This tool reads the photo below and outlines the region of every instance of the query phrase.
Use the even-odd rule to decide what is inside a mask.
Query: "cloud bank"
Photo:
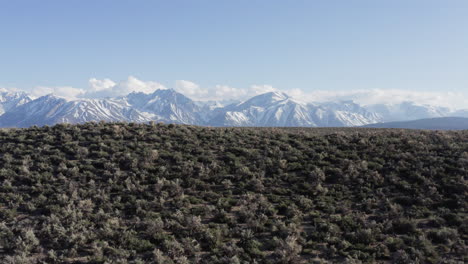
[[[130,93],[135,92],[141,92],[149,94],[159,89],[166,89],[166,87],[159,83],[151,81],[143,81],[136,78],[130,75],[127,80],[117,83],[109,79],[104,79],[100,80],[95,78],[91,78],[88,83],[89,83],[89,87],[86,92],[81,95],[81,97],[90,98],[98,98],[115,97],[124,96]]]
[[[38,97],[49,94],[53,94],[57,96],[72,99],[76,98],[81,95],[85,92],[85,90],[72,87],[68,86],[50,87],[38,86],[40,87],[36,87],[29,93],[34,97]]]
[[[339,91],[314,91],[310,92],[296,91],[295,97],[301,98],[305,101],[312,102],[337,101],[344,100],[352,100],[362,105],[383,104],[396,104],[409,101],[419,104],[423,104],[446,107],[454,109],[464,109],[468,108],[468,94],[460,92],[435,92],[413,91],[397,89],[361,89],[363,90]]]
[[[420,104],[425,104],[448,107],[454,109],[464,109],[468,108],[468,93],[456,92],[437,92],[413,91],[398,89],[378,89],[344,90],[333,91],[327,90],[313,90],[307,91],[299,89],[279,89],[270,85],[264,84],[255,84],[248,87],[238,88],[223,84],[216,85],[211,87],[204,87],[194,82],[186,80],[176,80],[172,87],[177,91],[185,95],[194,100],[201,101],[212,101],[245,100],[253,96],[272,91],[282,91],[294,98],[306,102],[320,102],[329,101],[352,100],[363,105],[367,105],[383,103],[390,104],[395,104],[407,101],[411,101]],[[103,79],[91,78],[88,82],[88,87],[84,88],[78,88],[67,86],[50,87],[38,86],[28,91],[32,96],[37,97],[52,93],[56,95],[70,99],[89,98],[100,98],[124,96],[132,92],[153,93],[155,90],[168,88],[162,84],[154,81],[146,81],[140,80],[133,76],[129,76],[126,80],[116,82],[110,79]]]

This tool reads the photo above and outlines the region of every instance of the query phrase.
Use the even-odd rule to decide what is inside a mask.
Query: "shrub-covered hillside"
[[[60,125],[49,127],[0,131],[0,263],[328,263],[466,263],[468,230],[467,211],[468,131],[448,132],[359,129],[322,129],[212,128],[156,124],[89,123],[82,125]]]

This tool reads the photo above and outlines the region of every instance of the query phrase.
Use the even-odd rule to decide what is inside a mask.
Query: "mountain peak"
[[[9,91],[5,89],[1,90],[0,88],[0,115],[17,107],[32,101],[32,99],[27,93],[20,91]]]
[[[279,100],[284,100],[290,98],[290,96],[283,92],[277,91],[274,91],[265,93],[264,92],[263,96],[266,96]],[[261,96],[262,96],[262,95],[258,95]]]
[[[273,104],[283,101],[284,101],[290,98],[288,95],[282,92],[274,91],[272,91],[255,96],[246,101],[239,104],[240,105],[262,106],[266,105]]]
[[[452,115],[463,116],[468,116],[468,111],[451,112],[447,109],[430,106],[419,106],[412,102],[401,103],[396,105],[372,105],[363,107],[359,104],[350,100],[309,104],[298,101],[287,94],[279,91],[272,91],[257,95],[241,103],[195,102],[181,93],[173,89],[159,89],[149,94],[138,92],[132,92],[126,96],[101,99],[69,99],[50,94],[32,100],[27,94],[20,92],[0,92],[0,126],[28,126],[35,124],[44,125],[64,122],[75,123],[104,120],[109,121],[124,121],[145,122],[151,120],[175,123],[222,126],[341,126],[357,126],[373,123],[397,120],[407,120],[430,117],[440,117]]]
[[[67,101],[69,100],[63,97],[57,96],[51,93],[46,95],[45,95],[38,98],[35,100],[42,101]]]

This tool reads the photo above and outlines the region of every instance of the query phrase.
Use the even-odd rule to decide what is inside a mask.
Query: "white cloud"
[[[270,85],[266,84],[260,85],[256,84],[246,88],[236,88],[225,85],[217,85],[213,87],[205,88],[191,81],[180,80],[176,82],[175,89],[194,100],[199,100],[203,101],[210,100],[244,100],[260,94],[275,91],[281,91],[300,101],[309,102],[318,102],[348,100],[352,100],[360,104],[365,105],[384,103],[389,104],[395,104],[410,101],[420,104],[424,104],[448,107],[454,109],[468,108],[468,99],[467,94],[450,92],[435,92],[413,91],[397,89],[370,89],[333,91],[323,90],[305,91],[301,89],[297,89],[281,90]]]
[[[185,80],[179,80],[175,82],[174,89],[177,91],[194,100],[202,101],[217,100],[241,100],[247,98],[250,94],[248,89],[243,89],[231,87],[227,85],[216,85],[212,87],[205,88],[193,82]]]
[[[30,94],[34,97],[38,97],[43,96],[49,94],[53,94],[57,96],[62,97],[69,99],[75,99],[85,93],[85,90],[72,87],[68,86],[50,87],[39,86],[34,88],[30,91]]]
[[[210,97],[208,89],[201,88],[199,85],[193,82],[185,80],[177,80],[175,83],[175,90],[187,96],[196,100],[203,100]]]
[[[247,89],[241,89],[232,87],[225,85],[216,85],[214,88],[214,92],[216,99],[216,100],[231,99],[237,100],[246,97],[248,93]]]
[[[185,83],[185,89],[179,89],[180,92],[195,100],[244,100],[260,94],[275,91],[281,91],[300,101],[307,102],[320,102],[331,101],[352,100],[362,105],[381,104],[379,103],[392,104],[396,104],[409,101],[419,104],[423,104],[447,107],[453,109],[468,109],[468,93],[456,92],[442,92],[414,91],[398,89],[372,89],[350,90],[342,90],[336,91],[322,90],[306,91],[299,89],[280,90],[270,85],[253,85],[245,89],[239,88],[235,88],[225,85],[217,85],[213,88],[203,89],[191,82]]]
[[[257,95],[269,92],[279,91],[279,90],[270,85],[251,85],[249,93],[252,94]]]
[[[98,98],[113,97],[124,96],[132,92],[141,92],[149,94],[159,89],[166,89],[166,87],[159,83],[151,81],[143,81],[136,78],[130,75],[127,80],[116,83],[109,79],[104,79],[100,80],[92,77],[89,81],[89,88],[83,96],[87,98]]]
[[[204,101],[215,100],[221,101],[226,100],[244,100],[249,98],[263,93],[275,91],[279,91],[279,90],[270,85],[253,85],[247,88],[237,88],[226,85],[216,85],[213,87],[209,87],[205,88],[193,82],[185,80],[179,80],[175,82],[175,90],[194,100]]]
[[[264,93],[279,90],[269,85],[253,85],[248,88],[237,88],[226,85],[216,85],[212,87],[205,88],[193,82],[185,80],[179,80],[175,82],[175,90],[194,100],[204,101],[215,100],[223,101],[224,100],[243,100],[248,98],[254,96]]]
[[[398,89],[377,89],[343,90],[334,91],[326,90],[319,90],[307,91],[300,89],[279,89],[271,85],[265,84],[260,85],[256,84],[245,88],[237,88],[226,85],[217,85],[209,87],[203,87],[191,81],[185,80],[179,80],[175,82],[174,89],[192,99],[201,101],[214,100],[222,101],[237,100],[245,100],[260,94],[273,91],[280,91],[284,92],[292,97],[305,102],[317,102],[347,100],[352,100],[363,105],[367,105],[381,103],[394,104],[406,101],[411,101],[420,104],[425,104],[448,107],[452,109],[468,109],[468,92],[454,92],[414,91]],[[128,79],[120,82],[115,82],[109,79],[101,79],[91,78],[87,88],[83,89],[66,86],[51,87],[39,86],[28,91],[31,95],[37,97],[52,93],[56,95],[70,99],[81,98],[98,98],[124,96],[132,92],[138,92],[151,93],[159,89],[167,89],[164,85],[153,81],[143,81],[129,75]],[[2,88],[0,91],[18,91],[18,89],[10,88]]]
[[[36,86],[36,87],[24,90],[19,89],[14,87],[0,87],[0,92],[26,92],[30,97],[35,98],[50,94],[54,94],[56,96],[72,100],[77,98],[81,96],[81,95],[85,93],[84,89],[75,88],[70,86],[58,86],[54,87],[40,86]]]
[[[4,93],[5,92],[16,92],[20,91],[19,89],[12,87],[7,87],[9,88],[5,87],[0,87],[0,92]]]
[[[130,75],[127,80],[123,81],[117,83],[109,79],[101,79],[91,78],[88,82],[88,87],[84,89],[67,86],[48,87],[46,86],[38,86],[27,91],[31,96],[36,97],[45,96],[43,95],[52,94],[69,99],[86,98],[100,98],[124,96],[132,92],[138,92],[151,93],[158,89],[168,89],[159,83],[150,81],[142,81]],[[8,89],[9,91],[13,91],[13,89]]]
[[[95,92],[104,90],[109,89],[115,86],[116,84],[115,82],[109,79],[104,79],[100,80],[95,78],[92,78],[88,81],[90,89]]]
[[[290,95],[304,101],[311,102],[336,101],[341,100],[352,100],[363,105],[367,105],[383,103],[390,104],[395,104],[407,101],[411,101],[420,104],[425,104],[455,108],[468,108],[468,101],[467,94],[451,92],[434,92],[414,91],[395,89],[362,89],[364,90],[338,91],[334,91],[318,90],[310,92],[305,92],[301,91],[295,94]]]

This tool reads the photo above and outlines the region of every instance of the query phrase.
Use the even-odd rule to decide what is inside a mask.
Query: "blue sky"
[[[438,93],[443,92],[464,93],[468,88],[468,0],[390,0],[386,1],[364,0],[188,0],[126,0],[42,0],[0,1],[0,87],[12,87],[29,90],[39,87],[74,87],[78,89],[89,89],[91,78],[112,80],[116,83],[128,81],[128,76],[133,76],[140,80],[155,81],[167,87],[184,86],[176,80],[190,81],[187,90],[193,84],[199,89],[217,90],[216,86],[243,88],[255,85],[268,85],[282,90],[321,91],[351,91],[371,89],[396,89],[404,91]]]

